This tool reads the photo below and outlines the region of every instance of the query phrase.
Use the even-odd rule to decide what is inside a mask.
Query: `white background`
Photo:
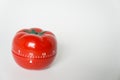
[[[120,80],[120,0],[0,0],[0,80]],[[45,70],[27,70],[22,68],[15,63],[13,58],[11,54],[11,46],[12,40],[16,32],[21,29],[26,28],[30,28],[33,27],[37,27],[42,28],[42,29],[51,31],[56,35],[58,43],[58,51],[57,56],[54,62],[50,68]]]

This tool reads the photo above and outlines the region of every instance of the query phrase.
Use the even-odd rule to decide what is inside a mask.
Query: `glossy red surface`
[[[17,64],[18,64],[22,67],[29,69],[42,69],[48,67],[53,61],[55,57],[56,53],[57,46],[56,39],[53,33],[48,31],[44,31],[38,28],[33,28],[29,29],[24,29],[17,32],[13,40],[12,46],[12,50],[13,56]]]

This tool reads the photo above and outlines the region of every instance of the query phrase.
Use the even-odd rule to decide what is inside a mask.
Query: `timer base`
[[[17,55],[14,53],[13,52],[13,56],[14,58],[16,63],[20,66],[26,69],[31,69],[32,70],[33,69],[34,70],[47,69],[53,61],[55,57],[56,56],[53,56],[48,58],[44,58],[34,59],[36,58],[31,59],[26,57],[22,57]]]

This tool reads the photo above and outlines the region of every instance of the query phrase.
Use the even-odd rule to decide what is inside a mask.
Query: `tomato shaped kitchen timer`
[[[15,62],[22,67],[28,69],[43,69],[48,68],[53,61],[56,55],[57,45],[55,35],[51,32],[49,31],[45,31],[41,29],[37,28],[32,28],[28,29],[23,29],[17,32],[13,39],[12,46],[12,52]]]

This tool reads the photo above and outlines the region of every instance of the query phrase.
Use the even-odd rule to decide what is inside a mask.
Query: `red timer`
[[[15,60],[17,64],[24,68],[29,69],[44,69],[50,66],[50,65],[53,61],[56,55],[57,45],[56,39],[54,34],[52,32],[46,31],[41,30],[43,29],[35,28],[31,28],[29,29],[23,29],[17,32],[13,40],[12,45],[12,53]]]

